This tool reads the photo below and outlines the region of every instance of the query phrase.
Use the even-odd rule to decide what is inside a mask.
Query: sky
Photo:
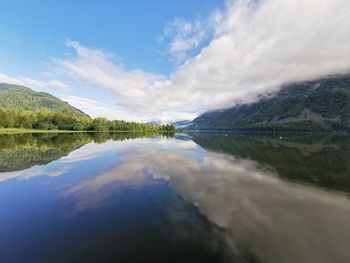
[[[0,0],[0,82],[12,83],[51,93],[92,116],[135,121],[156,121],[169,122],[179,120],[191,120],[203,112],[256,101],[260,95],[273,94],[284,84],[297,81],[311,80],[329,75],[350,73],[350,0],[179,0],[175,1],[155,0],[150,1],[138,0],[62,1],[46,0]]]

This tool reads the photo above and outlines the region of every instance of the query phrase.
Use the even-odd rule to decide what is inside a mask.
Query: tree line
[[[66,110],[57,112],[44,109],[45,110],[31,111],[2,109],[0,109],[0,128],[16,128],[29,129],[52,130],[68,130],[77,131],[81,130],[94,131],[158,131],[173,132],[177,129],[172,125],[168,125],[156,126],[152,124],[146,123],[129,122],[121,120],[109,120],[101,117],[93,119],[87,116],[83,116],[75,117]]]

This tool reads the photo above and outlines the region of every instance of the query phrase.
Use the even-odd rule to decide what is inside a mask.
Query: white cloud
[[[171,84],[174,90],[182,89],[189,94],[196,94],[187,103],[197,102],[195,106],[197,111],[203,111],[220,107],[229,106],[239,101],[248,102],[254,101],[259,94],[272,91],[286,82],[306,80],[320,77],[329,74],[342,73],[350,71],[350,30],[350,2],[345,0],[314,0],[302,1],[288,0],[284,1],[276,0],[265,0],[258,3],[254,1],[232,1],[226,10],[217,16],[214,38],[207,47],[202,50],[199,56],[189,60],[171,75]]]
[[[18,85],[28,87],[36,90],[55,89],[56,89],[64,91],[69,91],[70,89],[67,85],[62,82],[58,80],[43,81],[39,80],[35,80],[30,78],[24,77],[14,77],[10,76],[0,73],[0,83],[6,83]]]
[[[188,60],[174,71],[168,78],[138,70],[127,70],[119,63],[115,63],[111,55],[101,50],[87,48],[76,42],[69,41],[67,45],[75,49],[76,55],[55,61],[57,68],[73,77],[115,94],[117,103],[129,116],[140,113],[146,118],[167,120],[190,118],[209,109],[231,106],[239,102],[253,102],[259,94],[277,90],[279,86],[287,82],[307,80],[321,77],[330,74],[350,72],[350,2],[346,0],[309,0],[305,1],[287,0],[274,0],[255,1],[230,1],[224,11],[213,13],[210,18],[214,38],[197,56]],[[198,45],[202,35],[200,26],[183,20],[177,20],[176,24],[179,28],[171,45],[171,50],[175,53],[185,52]]]

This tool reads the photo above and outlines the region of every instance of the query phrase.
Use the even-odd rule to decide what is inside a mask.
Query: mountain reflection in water
[[[35,233],[49,229],[56,240],[46,243],[41,240],[35,242],[51,253],[37,255],[29,250],[37,260],[59,259],[71,262],[83,261],[104,253],[110,259],[122,258],[126,263],[131,260],[160,262],[165,259],[169,262],[268,262],[348,262],[350,258],[350,238],[349,161],[349,141],[345,138],[319,138],[315,141],[304,138],[277,138],[215,134],[192,134],[171,138],[147,136],[143,138],[116,136],[94,139],[92,135],[66,135],[60,146],[51,143],[38,145],[29,141],[4,150],[14,152],[11,156],[20,156],[29,149],[58,149],[62,154],[52,157],[53,162],[31,161],[34,166],[16,172],[16,163],[13,167],[0,155],[3,171],[0,175],[0,204],[4,207],[0,214],[0,245],[8,250],[0,249],[6,259],[10,261],[16,248],[7,239],[17,240],[35,237]],[[24,223],[17,213],[11,212],[4,216],[13,202],[21,210],[25,201],[17,195],[12,201],[8,189],[10,185],[15,193],[23,190],[21,184],[28,184],[35,179],[30,187],[24,188],[29,194],[33,191],[45,193],[40,207],[26,209],[26,213],[32,213],[41,220],[53,222],[46,228],[32,221],[27,222],[34,232],[30,234],[10,238],[10,230]],[[58,231],[63,231],[68,238],[72,234],[85,237],[83,244],[74,239],[69,242],[69,247],[62,245],[57,239],[63,238]],[[91,239],[102,235],[114,249],[101,248]],[[118,247],[140,251],[139,259],[136,252],[123,253]],[[87,220],[94,230],[77,226]],[[60,258],[58,251],[67,254]],[[94,233],[92,237],[86,234],[90,231]],[[123,221],[125,217],[129,218],[127,224]],[[151,255],[143,250],[152,250]],[[15,223],[9,223],[9,219],[14,219]],[[77,231],[70,232],[76,226]],[[119,236],[122,231],[125,235]]]

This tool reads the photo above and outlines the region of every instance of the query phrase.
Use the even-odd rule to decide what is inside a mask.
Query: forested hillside
[[[344,75],[325,78],[318,80],[286,85],[276,94],[263,98],[256,103],[239,105],[231,108],[206,113],[193,120],[192,129],[268,129],[295,130],[340,131],[350,131],[350,75]]]
[[[56,112],[64,111],[69,114],[76,117],[87,116],[86,114],[63,101],[58,98],[51,95],[47,93],[41,92],[36,92],[31,89],[25,87],[14,85],[1,83],[0,86],[0,108],[15,110],[37,111],[40,110],[50,110]]]

